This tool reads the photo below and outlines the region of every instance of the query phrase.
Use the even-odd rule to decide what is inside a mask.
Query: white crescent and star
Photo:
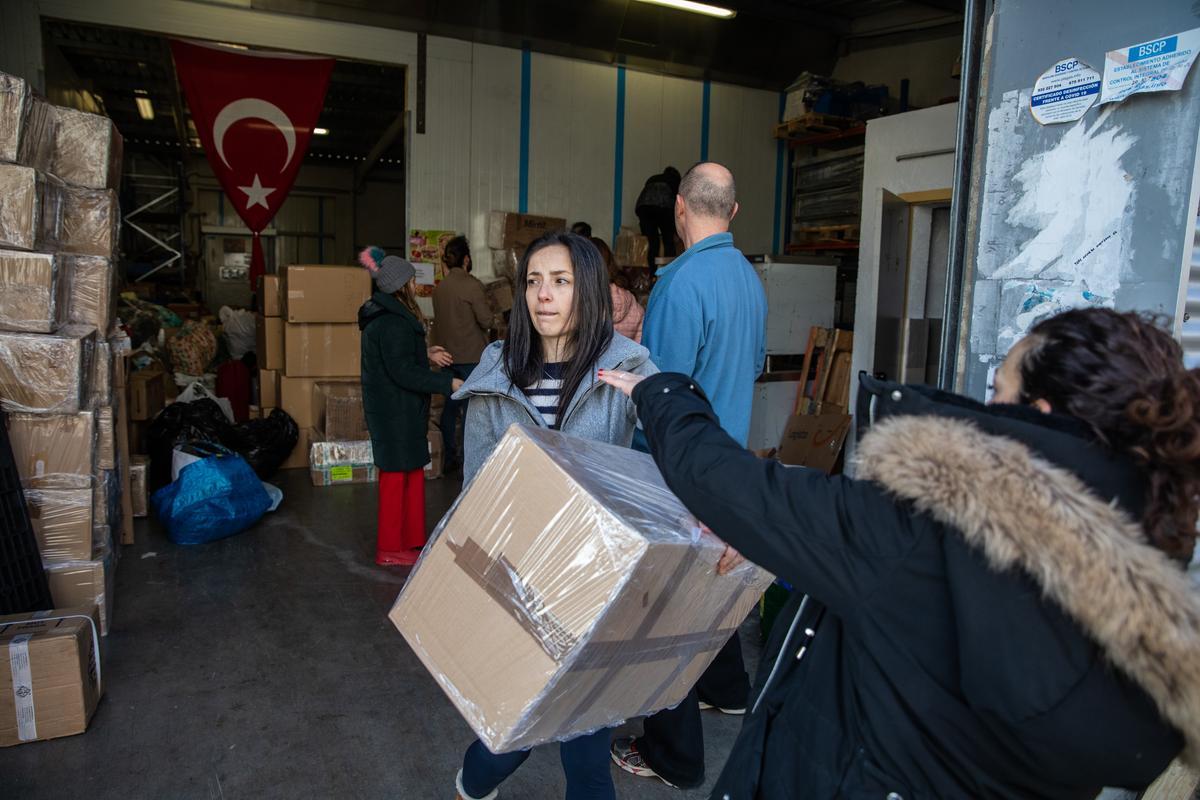
[[[296,141],[295,130],[289,117],[277,106],[267,101],[257,98],[241,98],[226,105],[217,115],[213,124],[213,139],[218,155],[228,168],[232,168],[224,152],[223,139],[226,132],[235,122],[249,118],[262,119],[277,128],[284,137],[287,148],[287,157],[280,170],[281,174],[289,165],[295,153]],[[251,186],[237,187],[247,195],[246,210],[257,205],[270,209],[266,198],[275,191],[275,187],[264,187],[257,172]]]

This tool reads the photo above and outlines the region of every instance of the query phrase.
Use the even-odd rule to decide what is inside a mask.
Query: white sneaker
[[[699,701],[699,707],[701,711],[715,709],[727,715],[741,716],[746,713],[746,707],[736,708],[728,708],[715,706],[704,701]]]
[[[457,793],[457,800],[496,800],[498,797],[498,789],[494,790],[483,798],[473,798],[464,790],[462,782],[462,772],[460,768],[455,781]]]

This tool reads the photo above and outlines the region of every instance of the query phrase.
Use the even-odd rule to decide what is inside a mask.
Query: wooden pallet
[[[847,408],[849,403],[851,362],[853,343],[853,332],[815,326],[811,328],[801,372],[802,377],[795,409],[797,414],[812,413],[826,404]],[[814,374],[810,389],[809,374]]]
[[[845,224],[841,225],[807,226],[793,228],[793,235],[797,243],[811,243],[827,241],[859,241],[860,226],[856,224]]]
[[[773,136],[778,139],[788,139],[826,133],[834,133],[853,128],[861,124],[858,120],[826,114],[816,113],[806,113],[800,117],[777,124],[773,128]]]

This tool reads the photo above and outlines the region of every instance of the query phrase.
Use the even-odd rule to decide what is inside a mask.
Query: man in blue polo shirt
[[[716,163],[699,163],[684,174],[675,203],[675,224],[687,250],[658,273],[658,280],[649,299],[642,340],[660,371],[688,374],[705,391],[724,430],[738,442],[748,441],[754,382],[764,368],[767,301],[762,284],[749,262],[735,246],[728,226],[738,211],[734,178],[728,169]],[[701,785],[704,778],[703,741],[700,708],[716,708],[731,714],[744,714],[750,688],[743,661],[740,640],[734,635],[680,706],[645,719],[643,737],[616,739],[612,746],[612,758],[625,772],[658,779],[683,789]],[[738,558],[731,548],[722,560]]]

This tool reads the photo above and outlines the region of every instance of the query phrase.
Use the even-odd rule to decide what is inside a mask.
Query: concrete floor
[[[279,472],[284,504],[247,533],[202,547],[178,547],[168,540],[155,521],[138,520],[137,544],[123,548],[103,669],[105,694],[86,734],[0,750],[0,798],[176,799],[343,798],[454,798],[453,779],[473,734],[385,616],[408,571],[374,565],[375,485],[312,488],[306,470]],[[501,797],[534,800],[562,798],[564,785],[556,747],[541,747],[502,788]],[[707,711],[704,717],[709,785],[717,777],[741,720]],[[670,789],[658,781],[631,777],[613,768],[619,798],[707,798],[707,788],[689,792]],[[427,484],[428,523],[431,530],[459,491],[457,481],[445,479]],[[750,662],[757,660],[756,620],[752,617],[742,632]]]

